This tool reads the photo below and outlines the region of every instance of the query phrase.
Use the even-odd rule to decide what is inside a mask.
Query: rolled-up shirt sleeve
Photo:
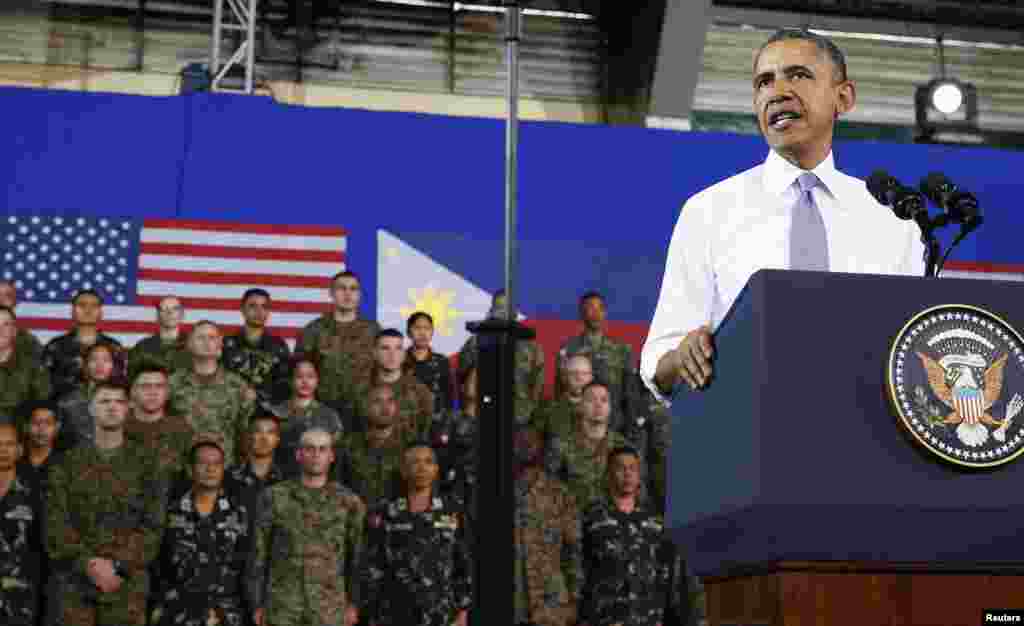
[[[645,384],[658,399],[667,405],[670,401],[658,388],[654,380],[659,360],[678,345],[688,332],[712,321],[712,309],[715,285],[713,265],[711,261],[712,243],[709,221],[709,207],[704,194],[698,194],[685,203],[672,235],[657,305],[650,329],[641,354],[641,373]]]

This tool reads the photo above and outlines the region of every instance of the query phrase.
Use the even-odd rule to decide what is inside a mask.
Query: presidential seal
[[[923,311],[908,322],[893,342],[886,374],[890,399],[901,424],[925,449],[945,460],[963,466],[979,468],[997,466],[1011,461],[1024,452],[1024,418],[1016,419],[1024,406],[1024,341],[1012,327],[992,313],[968,305],[942,305]]]

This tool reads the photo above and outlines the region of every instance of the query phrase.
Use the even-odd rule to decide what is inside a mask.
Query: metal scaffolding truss
[[[258,0],[214,0],[213,29],[210,60],[211,90],[216,91],[252,94],[254,86],[255,42],[256,16]],[[227,77],[232,68],[242,68],[243,74],[240,89],[234,73]],[[230,45],[235,45],[234,52],[225,60]]]

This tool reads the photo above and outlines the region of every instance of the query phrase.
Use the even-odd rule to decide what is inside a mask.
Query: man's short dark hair
[[[425,319],[433,328],[434,324],[434,321],[431,315],[423,311],[416,311],[407,319],[407,334],[411,335],[411,330],[414,324],[421,319]]]
[[[15,312],[12,308],[5,306],[0,305],[0,313],[6,313],[10,316],[13,321],[17,321],[17,317]]]
[[[195,323],[192,327],[189,336],[189,338],[200,328],[203,326],[209,326],[220,332],[219,326],[214,322],[208,319],[204,319]]]
[[[260,421],[270,421],[275,424],[278,432],[280,433],[281,427],[281,419],[275,414],[267,410],[261,408],[256,411],[249,420],[248,432],[251,433],[255,431],[255,424]]]
[[[226,463],[226,454],[222,446],[218,443],[210,439],[201,439],[192,445],[189,451],[189,459],[190,465],[194,466],[198,459],[198,452],[204,448],[211,448],[217,450],[221,453],[222,459]]]
[[[754,71],[756,72],[757,64],[762,53],[770,45],[782,41],[798,40],[811,42],[825,55],[831,60],[835,68],[835,76],[838,82],[847,81],[847,67],[844,53],[839,48],[831,39],[804,29],[783,28],[777,31],[764,43],[759,47],[754,60]]]
[[[400,331],[394,328],[386,328],[378,331],[375,337],[375,346],[380,339],[387,337],[392,337],[396,338],[400,340],[404,340],[404,336],[402,335]]]
[[[137,380],[141,375],[148,374],[158,373],[163,375],[165,379],[169,379],[170,373],[167,367],[162,363],[151,357],[149,358],[144,357],[141,363],[131,374],[130,381],[133,386]]]
[[[121,391],[125,395],[126,399],[130,396],[129,388],[126,382],[121,378],[116,377],[105,381],[97,381],[93,397],[101,391],[106,389],[109,390]]]
[[[596,378],[589,383],[581,390],[581,395],[593,388],[599,387],[605,389],[611,395],[611,389],[608,383],[602,380]]]
[[[95,297],[99,302],[101,306],[104,304],[104,300],[97,290],[90,288],[88,289],[81,289],[75,292],[71,300],[73,306],[77,304],[78,300],[82,297],[91,295]]]
[[[578,303],[579,308],[582,309],[587,301],[594,298],[598,299],[604,304],[605,300],[602,294],[596,291],[589,291],[580,296]]]
[[[55,401],[47,400],[38,400],[36,401],[30,401],[22,403],[18,408],[16,412],[25,426],[26,430],[31,420],[33,413],[39,410],[45,410],[51,413],[54,417],[57,424],[61,424],[61,418],[58,405]]]
[[[407,444],[403,449],[401,457],[403,464],[407,454],[412,450],[420,448],[426,448],[431,451],[436,463],[437,460],[437,454],[430,442],[423,439],[416,439]]]
[[[608,453],[607,464],[608,471],[611,471],[612,466],[615,459],[620,456],[629,455],[635,457],[639,463],[641,460],[641,456],[636,448],[629,446],[620,446],[613,449]]]
[[[260,296],[265,297],[267,301],[271,301],[271,296],[265,289],[259,288],[250,288],[243,293],[241,300],[241,304],[243,305],[251,298],[256,296]]]
[[[361,287],[361,281],[359,277],[353,272],[349,270],[345,270],[335,274],[331,279],[330,283],[332,287],[339,279],[344,278],[353,278]]]

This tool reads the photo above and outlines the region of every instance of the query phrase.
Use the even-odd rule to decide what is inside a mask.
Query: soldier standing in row
[[[582,510],[606,491],[606,465],[609,451],[628,444],[620,433],[610,430],[611,401],[609,392],[605,384],[594,381],[584,391],[580,414],[576,430],[568,438],[556,437],[550,442],[546,455],[546,465],[548,473],[564,481]]]
[[[17,351],[28,359],[38,364],[42,362],[43,346],[33,333],[25,329],[18,329],[15,340],[15,346]],[[15,313],[17,306],[17,288],[13,281],[6,279],[0,279],[0,307],[6,307]]]
[[[17,408],[23,403],[48,399],[51,390],[48,372],[28,353],[17,349],[17,337],[19,332],[15,312],[8,307],[0,306],[0,416],[13,416]]]
[[[582,524],[585,579],[580,606],[580,622],[588,626],[660,626],[664,620],[664,613],[669,601],[669,584],[673,554],[670,543],[665,536],[662,518],[641,501],[641,458],[633,448],[614,448],[608,455],[608,490],[585,511]]]
[[[555,437],[565,437],[572,434],[576,427],[584,388],[594,380],[590,357],[584,354],[577,354],[568,358],[565,366],[558,372],[563,381],[560,392],[555,399],[543,403],[535,412],[531,421],[549,440]]]
[[[44,349],[42,358],[44,367],[49,371],[53,397],[60,398],[77,388],[83,383],[82,371],[85,352],[93,344],[105,344],[120,349],[120,343],[115,339],[99,331],[98,327],[103,317],[103,303],[99,293],[92,289],[84,289],[77,292],[71,300],[73,324],[72,330],[51,340]]]
[[[414,373],[403,371],[403,361],[405,357],[403,346],[404,338],[398,330],[389,328],[379,332],[375,340],[373,356],[374,364],[370,370],[356,375],[349,394],[353,399],[356,419],[361,421],[366,419],[367,411],[365,404],[370,388],[383,384],[389,385],[392,389],[397,406],[397,426],[403,441],[407,443],[428,435],[430,429],[434,404],[433,395],[426,386],[417,379]]]
[[[293,360],[291,366],[291,394],[288,400],[272,407],[271,411],[277,416],[281,424],[281,432],[280,443],[275,453],[275,464],[291,479],[302,473],[295,456],[302,434],[313,428],[321,428],[332,434],[336,445],[341,441],[346,430],[336,410],[318,400],[316,394],[319,384],[319,370],[311,357],[300,355]]]
[[[260,402],[268,406],[284,401],[288,396],[288,382],[290,351],[284,340],[267,332],[266,327],[270,317],[271,301],[270,294],[264,289],[254,288],[246,291],[242,296],[241,310],[245,325],[237,334],[224,338],[223,361],[225,368],[238,374],[253,388]]]
[[[606,307],[604,297],[598,292],[589,292],[581,296],[579,303],[580,318],[584,325],[584,333],[566,340],[559,352],[560,367],[566,367],[568,359],[577,354],[589,355],[592,365],[594,378],[605,382],[611,391],[615,413],[628,417],[632,414],[630,404],[633,398],[632,385],[635,378],[636,367],[632,349],[628,344],[616,341],[606,335]]]
[[[40,485],[41,494],[45,494],[49,480],[49,469],[63,458],[63,452],[56,449],[56,443],[61,427],[56,404],[48,401],[28,403],[23,408],[22,422],[23,440],[26,444],[18,464],[18,475]]]
[[[527,424],[538,406],[542,397],[545,383],[545,359],[543,350],[534,339],[517,341],[514,359],[515,392],[514,403],[514,412],[517,423],[521,425]],[[479,350],[477,342],[477,335],[472,335],[460,350],[457,360],[457,378],[459,385],[463,383],[468,372],[479,365]],[[510,315],[504,290],[500,290],[493,295],[491,308],[488,314],[488,319],[517,319],[517,315]]]
[[[171,411],[187,418],[195,433],[219,433],[223,436],[229,465],[238,463],[244,456],[239,448],[244,447],[242,439],[255,403],[255,394],[252,389],[239,375],[224,369],[220,362],[222,351],[222,336],[217,326],[209,321],[200,321],[193,328],[188,341],[193,364],[190,369],[177,372],[170,377],[171,399]]]
[[[471,544],[464,509],[456,497],[436,495],[435,487],[439,472],[433,450],[425,443],[414,443],[404,451],[402,475],[405,482],[405,495],[386,502],[371,515],[365,572],[364,609],[366,621],[372,626],[448,626],[454,622],[458,626],[466,626],[468,610],[472,599],[472,567]]]
[[[168,414],[169,390],[168,372],[162,365],[143,363],[135,372],[131,388],[131,411],[125,426],[125,434],[133,444],[154,453],[161,481],[169,486],[176,480],[183,477],[187,461],[187,454],[193,440],[193,429],[181,415]]]
[[[259,501],[258,496],[263,490],[284,480],[285,474],[275,460],[276,452],[280,442],[280,424],[278,418],[270,413],[263,412],[258,409],[249,422],[248,433],[248,454],[245,462],[234,465],[229,469],[227,482],[232,489],[240,490],[255,502]]]
[[[256,534],[256,551],[253,576],[267,590],[261,602],[257,602],[254,617],[257,626],[304,626],[308,624],[338,626],[351,626],[359,620],[358,567],[361,555],[366,513],[364,504],[355,493],[329,478],[330,467],[334,459],[333,438],[325,430],[313,429],[303,434],[299,455],[303,471],[300,479],[283,481],[263,492]]]
[[[148,583],[147,565],[156,557],[161,540],[163,516],[162,488],[158,484],[156,467],[150,451],[127,443],[123,429],[128,411],[127,389],[112,383],[101,383],[94,395],[96,430],[94,444],[78,447],[68,452],[63,462],[51,468],[47,504],[47,545],[51,559],[64,561],[64,567],[57,573],[57,597],[52,599],[60,602],[62,623],[77,626],[144,626]]]
[[[177,371],[190,368],[191,356],[188,349],[187,338],[181,327],[184,320],[184,306],[178,298],[172,296],[161,299],[156,308],[157,319],[159,330],[157,334],[142,339],[131,348],[128,355],[128,370],[131,377],[145,362],[161,364],[171,376]]]
[[[573,498],[561,482],[546,474],[543,468],[544,437],[536,429],[524,429],[517,432],[514,443],[517,463],[515,490],[516,497],[515,536],[516,551],[514,580],[515,608],[514,624],[532,624],[538,626],[570,626],[575,625],[582,571],[581,535],[579,513]]]
[[[359,319],[358,312],[361,296],[361,286],[358,277],[348,270],[335,275],[331,280],[329,294],[333,304],[332,310],[305,326],[296,352],[311,356],[318,364],[321,374],[319,397],[343,415],[351,412],[351,407],[345,404],[352,399],[344,397],[354,375],[367,371],[372,367],[374,340],[380,328],[376,321]]]
[[[380,502],[397,496],[400,480],[403,443],[396,425],[397,405],[391,385],[378,385],[370,390],[367,411],[367,426],[365,431],[349,433],[340,447],[336,473],[340,483],[349,487],[363,499],[368,510],[375,508]]]
[[[38,484],[19,475],[17,463],[22,452],[17,429],[13,422],[2,422],[0,426],[0,622],[7,626],[35,626],[40,606],[42,576],[43,530],[44,506]]]
[[[252,601],[258,599],[258,583],[248,578],[253,539],[253,504],[244,500],[241,494],[224,490],[225,454],[220,443],[212,439],[199,439],[191,449],[192,486],[185,494],[170,503],[158,564],[160,588],[156,593],[150,623],[154,626],[247,626]]]

